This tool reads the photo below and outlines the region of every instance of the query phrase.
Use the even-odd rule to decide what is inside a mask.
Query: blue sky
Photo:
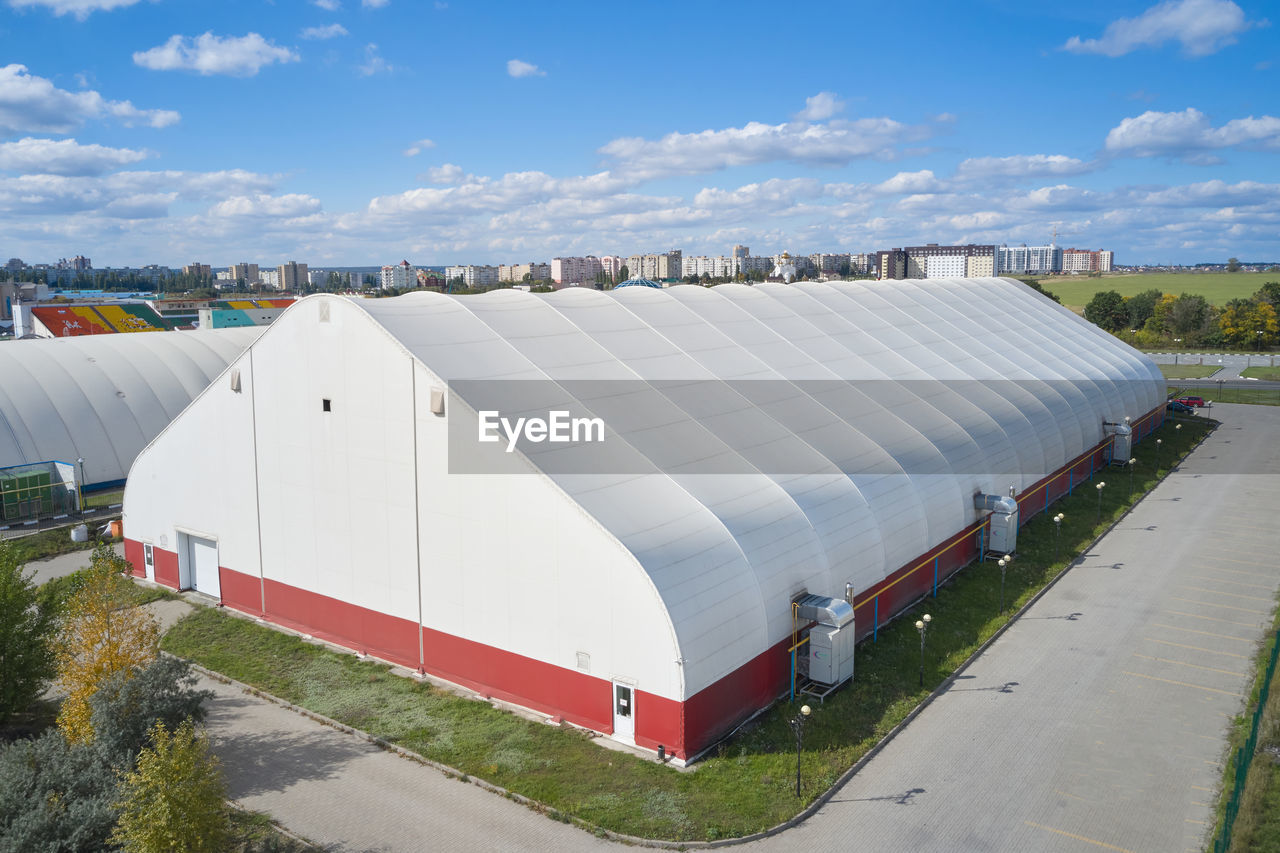
[[[0,0],[0,254],[42,263],[80,253],[106,265],[306,261],[313,265],[513,263],[577,254],[630,254],[679,247],[689,254],[725,254],[742,242],[755,253],[874,250],[924,242],[1046,243],[1057,227],[1060,245],[1114,249],[1119,264],[1280,259],[1280,40],[1269,3],[1220,0],[1046,4],[1018,2],[766,3],[520,3],[408,0]]]

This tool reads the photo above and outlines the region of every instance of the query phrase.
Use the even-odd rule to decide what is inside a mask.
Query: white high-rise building
[[[278,287],[284,290],[292,292],[302,292],[309,283],[307,267],[305,263],[299,264],[294,261],[290,261],[277,267]]]
[[[1021,274],[1047,274],[1062,271],[1062,250],[1053,244],[1046,246],[1029,247],[1024,245],[1016,247],[1001,246],[998,250],[998,273]]]
[[[417,287],[416,271],[405,259],[399,263],[391,266],[383,266],[380,275],[380,288],[384,290],[394,289],[399,290]]]
[[[452,281],[461,277],[466,288],[471,289],[498,286],[500,279],[500,271],[498,266],[482,265],[458,265],[446,267],[446,281]]]

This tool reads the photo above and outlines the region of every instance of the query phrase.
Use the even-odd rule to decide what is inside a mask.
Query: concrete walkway
[[[246,808],[269,813],[285,827],[330,851],[387,851],[460,850],[475,851],[615,849],[613,845],[470,784],[446,778],[443,774],[224,684],[204,678],[202,686],[215,690],[207,725],[224,766],[232,798]]]
[[[65,576],[89,565],[92,550],[83,550],[60,555],[44,560],[32,561],[24,565],[24,571],[34,571],[34,581],[37,585],[42,584],[53,578]],[[117,541],[112,547],[117,555],[123,556],[123,543]]]

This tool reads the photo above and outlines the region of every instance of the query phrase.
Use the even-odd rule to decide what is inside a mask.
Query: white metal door
[[[614,707],[613,711],[614,729],[614,736],[629,741],[634,741],[634,691],[631,686],[614,682]]]
[[[192,569],[192,588],[202,593],[216,598],[220,597],[217,542],[210,540],[189,536],[189,563]]]

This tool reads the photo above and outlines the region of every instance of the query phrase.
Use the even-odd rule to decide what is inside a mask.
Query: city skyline
[[[8,48],[0,84],[0,254],[39,263],[83,253],[99,267],[299,258],[319,267],[373,265],[406,256],[428,265],[546,261],[553,257],[642,253],[682,247],[686,255],[721,255],[738,242],[777,252],[865,252],[927,242],[1047,245],[1111,248],[1126,265],[1275,258],[1280,210],[1280,104],[1276,42],[1262,4],[1221,0],[1083,4],[1049,12],[995,0],[963,9],[936,2],[861,8],[789,7],[785,16],[762,4],[735,5],[732,18],[709,8],[646,6],[645,15],[581,4],[546,11],[517,5],[369,0],[222,3],[120,0],[4,0],[0,28]],[[912,38],[895,47],[881,35],[910,25]]]

